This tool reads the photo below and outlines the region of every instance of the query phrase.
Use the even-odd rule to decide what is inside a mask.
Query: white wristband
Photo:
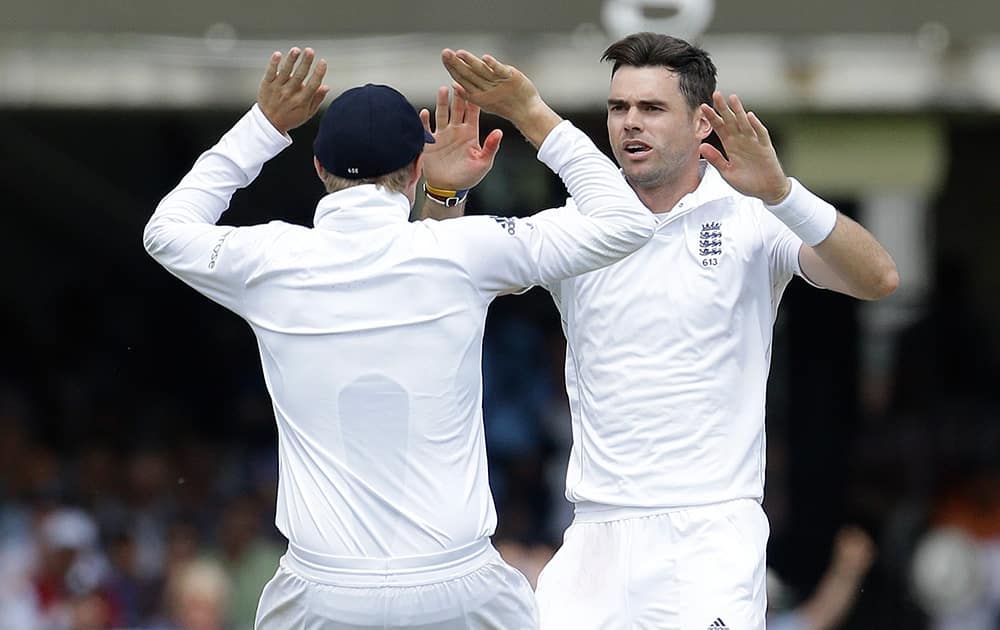
[[[815,246],[825,240],[834,229],[837,219],[837,210],[829,203],[812,193],[794,178],[789,178],[791,185],[790,192],[784,200],[775,205],[765,205],[768,209],[797,235],[806,245]]]

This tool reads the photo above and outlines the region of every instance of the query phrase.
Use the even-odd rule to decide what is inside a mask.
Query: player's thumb
[[[715,147],[707,143],[702,143],[699,148],[699,154],[717,169],[722,170],[727,164],[726,160],[722,153]]]
[[[499,149],[502,138],[502,131],[498,129],[493,129],[486,137],[483,142],[482,148],[484,156],[491,161],[493,160]]]

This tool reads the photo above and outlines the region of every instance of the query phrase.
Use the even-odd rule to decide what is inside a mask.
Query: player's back
[[[251,323],[259,343],[265,379],[273,400],[279,433],[280,481],[277,518],[280,529],[299,547],[329,555],[379,557],[423,555],[461,546],[492,534],[496,520],[487,478],[481,418],[481,351],[484,319],[489,298],[476,289],[463,269],[427,225],[380,214],[382,210],[345,208],[319,222],[316,229],[284,227],[268,248],[267,257],[247,282],[243,316]]]

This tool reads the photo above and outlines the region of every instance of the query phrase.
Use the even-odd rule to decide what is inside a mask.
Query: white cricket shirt
[[[267,160],[290,144],[254,106],[159,204],[144,233],[145,248],[160,264],[198,291],[245,318],[257,338],[266,385],[272,398],[279,436],[279,484],[276,525],[300,549],[330,556],[376,558],[422,556],[457,549],[493,533],[496,517],[487,477],[482,420],[481,346],[487,307],[498,293],[533,284],[549,283],[612,263],[648,242],[656,223],[607,158],[580,132],[564,121],[545,140],[538,157],[562,177],[581,211],[554,218],[507,219],[481,216],[444,221],[408,222],[408,198],[367,184],[325,196],[318,204],[312,229],[277,221],[252,227],[215,226],[235,190],[251,183]]]
[[[731,188],[713,167],[703,162],[703,177],[697,189],[680,200],[670,213],[658,215],[659,224],[652,240],[636,253],[609,267],[548,285],[559,309],[567,342],[566,379],[572,418],[573,443],[567,473],[567,498],[575,503],[578,520],[607,520],[646,511],[703,505],[741,498],[762,499],[765,463],[765,390],[771,355],[772,328],[781,294],[794,273],[799,273],[798,256],[801,241],[758,200],[741,195]],[[793,194],[814,197],[796,182]],[[568,206],[551,212],[572,212],[573,199]]]

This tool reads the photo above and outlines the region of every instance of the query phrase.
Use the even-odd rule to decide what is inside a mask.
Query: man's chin
[[[623,172],[626,178],[633,186],[643,188],[657,185],[662,178],[662,173],[645,169],[627,168],[623,168]]]

